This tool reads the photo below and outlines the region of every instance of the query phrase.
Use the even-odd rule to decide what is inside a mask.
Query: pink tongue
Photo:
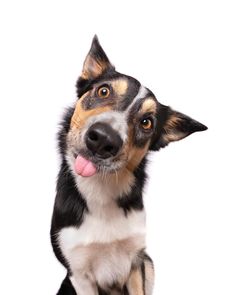
[[[76,173],[84,177],[88,177],[94,175],[96,172],[96,168],[92,162],[86,159],[79,155],[78,155],[75,161],[75,169]]]

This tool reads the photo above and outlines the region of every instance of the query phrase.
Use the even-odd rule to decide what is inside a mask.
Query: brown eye
[[[141,124],[142,128],[146,130],[150,130],[152,128],[153,124],[152,119],[148,118],[143,119],[141,120]]]
[[[107,86],[103,86],[99,88],[97,92],[99,97],[102,98],[108,98],[110,94],[110,90]]]

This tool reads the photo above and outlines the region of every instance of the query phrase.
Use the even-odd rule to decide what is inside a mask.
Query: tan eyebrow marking
[[[141,108],[141,112],[145,113],[146,112],[156,112],[157,108],[157,105],[155,101],[153,101],[155,100],[151,98],[147,98],[143,103]]]
[[[117,79],[119,80],[115,80],[111,82],[111,84],[113,88],[116,93],[116,94],[120,95],[124,95],[127,91],[128,85],[128,83],[126,79]]]

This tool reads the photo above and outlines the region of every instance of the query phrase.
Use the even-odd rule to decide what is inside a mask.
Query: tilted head
[[[93,40],[91,48],[84,62],[82,73],[77,82],[77,88],[78,100],[75,106],[67,116],[67,126],[65,132],[61,134],[61,145],[66,151],[66,157],[76,173],[85,176],[90,176],[101,173],[112,173],[124,170],[134,171],[138,166],[149,150],[158,150],[166,145],[170,142],[179,140],[189,135],[194,132],[206,130],[207,127],[185,115],[159,103],[153,93],[134,78],[117,72],[114,67],[110,62],[95,36]]]

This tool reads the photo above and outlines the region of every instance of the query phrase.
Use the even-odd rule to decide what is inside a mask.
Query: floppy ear
[[[207,130],[207,127],[199,122],[179,112],[172,110],[170,107],[159,104],[159,110],[157,116],[157,122],[156,131],[153,137],[152,142],[150,148],[152,150],[158,150],[163,147],[167,145],[171,142],[180,140],[195,132]]]
[[[89,52],[84,62],[81,77],[82,79],[89,80],[97,78],[105,72],[114,68],[110,62],[106,54],[102,48],[100,44],[96,35],[95,35],[93,39],[91,47]]]

